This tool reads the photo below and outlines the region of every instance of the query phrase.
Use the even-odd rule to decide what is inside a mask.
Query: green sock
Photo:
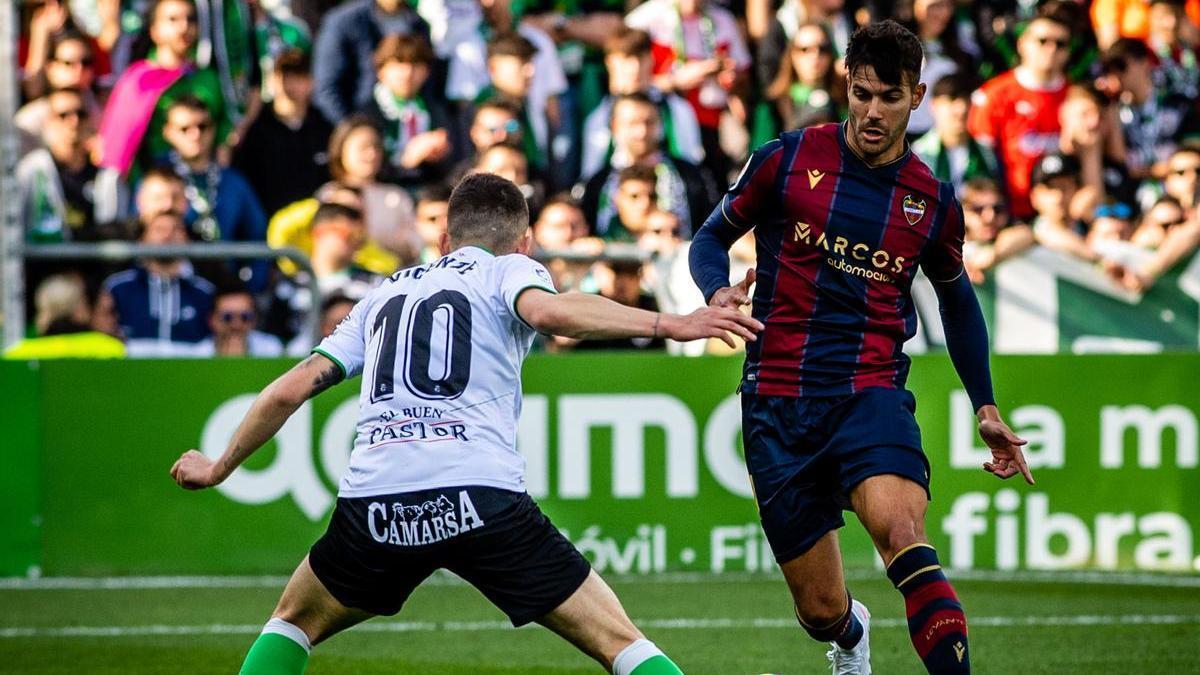
[[[661,654],[652,657],[643,662],[632,670],[630,675],[682,675],[682,670],[672,661],[666,656]]]
[[[305,670],[309,652],[299,643],[278,633],[264,631],[251,646],[240,671],[240,675],[301,675]]]
[[[614,675],[682,675],[682,670],[673,662],[651,641],[644,639],[640,639],[627,646],[614,660],[612,671]]]

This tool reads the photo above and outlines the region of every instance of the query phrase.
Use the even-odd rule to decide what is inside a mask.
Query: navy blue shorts
[[[744,448],[763,527],[777,561],[782,564],[803,554],[828,532],[844,526],[842,511],[850,508],[849,494],[853,488],[871,475],[896,474],[920,484],[929,495],[929,465],[922,449],[919,429],[915,417],[915,399],[909,391],[870,387],[853,395],[822,397],[795,397],[742,395]]]

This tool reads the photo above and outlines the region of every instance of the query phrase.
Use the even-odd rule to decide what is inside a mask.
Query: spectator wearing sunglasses
[[[502,144],[523,147],[525,133],[520,121],[520,107],[504,98],[493,98],[478,104],[468,129],[468,134],[473,153],[466,155],[450,172],[449,183],[454,184],[470,173],[481,155],[493,146]],[[540,179],[541,175],[535,169],[532,174]]]
[[[283,345],[277,337],[257,330],[258,317],[253,296],[245,288],[233,286],[217,290],[209,323],[213,335],[201,342],[200,349],[205,356],[254,357],[278,357],[284,354]]]
[[[964,267],[972,283],[981,284],[985,281],[988,271],[1001,262],[1030,248],[1034,243],[1032,229],[1025,224],[1011,223],[1002,190],[994,180],[983,176],[966,181],[961,190],[961,194],[965,231],[963,254]]]
[[[1145,249],[1155,250],[1160,247],[1170,233],[1186,223],[1186,214],[1181,204],[1175,198],[1164,195],[1157,200],[1143,215],[1131,238],[1131,242],[1135,245]]]
[[[256,195],[242,174],[234,168],[222,166],[215,157],[216,122],[205,103],[196,97],[184,96],[170,105],[163,132],[170,148],[161,163],[173,169],[185,182],[185,192],[189,205],[185,219],[194,238],[204,241],[230,241],[263,242],[266,236],[267,220]],[[265,260],[240,263],[236,276],[255,293],[266,286],[268,264]]]
[[[763,143],[777,135],[780,130],[789,130],[841,120],[848,106],[844,80],[836,71],[833,44],[829,32],[821,23],[807,22],[798,27],[788,49],[766,91],[767,98],[774,104],[774,129],[763,130],[758,134]]]
[[[1026,220],[1035,214],[1030,200],[1031,176],[1034,167],[1044,155],[1058,148],[1060,127],[1059,109],[1067,94],[1068,84],[1065,72],[1071,35],[1069,27],[1056,15],[1049,14],[1032,19],[1018,40],[1019,64],[1014,68],[986,82],[972,97],[967,127],[971,135],[993,149],[1005,168],[1004,180],[1013,217]]]
[[[48,114],[48,103],[45,94],[51,91],[63,89],[76,89],[80,92],[92,120],[98,120],[102,110],[93,91],[96,77],[96,64],[91,43],[79,33],[64,32],[51,39],[48,49],[49,55],[37,78],[36,97],[20,108],[14,117],[14,124],[21,132],[23,153],[37,146]]]
[[[32,242],[93,241],[99,239],[94,188],[98,170],[88,153],[88,144],[94,133],[91,121],[91,112],[81,91],[77,89],[54,90],[45,97],[45,117],[40,136],[43,146],[27,154],[18,164],[17,171],[22,217],[28,240]]]
[[[168,112],[174,102],[186,96],[202,101],[211,116],[214,144],[226,149],[234,141],[232,113],[217,71],[198,67],[194,59],[198,43],[197,10],[192,0],[155,0],[149,11],[148,35],[153,45],[148,58],[134,62],[122,73],[107,101],[100,129],[102,155],[100,165],[135,180],[145,170],[171,149],[164,133]]]

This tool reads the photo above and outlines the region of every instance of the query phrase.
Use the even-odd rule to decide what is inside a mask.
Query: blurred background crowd
[[[966,263],[972,281],[984,283],[995,264],[1038,245],[1096,265],[1122,287],[1141,293],[1200,244],[1197,204],[1200,166],[1200,0],[999,1],[927,0],[307,0],[28,0],[20,5],[21,156],[17,169],[26,241],[39,244],[123,240],[154,244],[257,242],[298,249],[311,257],[311,271],[282,260],[145,259],[132,263],[29,261],[29,336],[86,343],[86,351],[136,356],[305,354],[316,337],[301,330],[301,317],[315,310],[326,334],[373,285],[400,268],[437,258],[450,189],[463,175],[483,170],[518,183],[528,200],[537,252],[547,260],[560,288],[599,293],[629,305],[687,312],[704,302],[687,273],[687,245],[752,149],[785,130],[844,119],[848,107],[842,56],[856,26],[890,17],[911,28],[924,43],[926,97],[908,126],[912,151],[959,191],[967,227]],[[665,349],[661,341],[580,344],[551,339],[540,346],[552,351],[586,348]],[[731,251],[736,276],[755,263],[750,234]]]

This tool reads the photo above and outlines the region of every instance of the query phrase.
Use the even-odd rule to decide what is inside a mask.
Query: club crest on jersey
[[[915,225],[924,217],[926,210],[926,203],[923,199],[917,200],[911,195],[906,195],[902,202],[902,209],[906,218],[910,225]]]

